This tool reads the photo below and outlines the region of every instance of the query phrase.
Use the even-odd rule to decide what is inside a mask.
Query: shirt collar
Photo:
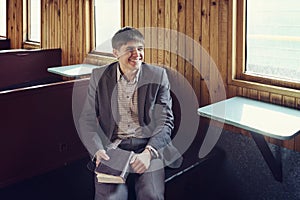
[[[118,80],[119,82],[122,77],[123,76],[121,70],[120,71],[120,66],[118,62],[117,67],[117,82]],[[135,82],[137,82],[139,77],[139,74],[141,70],[139,69],[136,74],[135,77]]]

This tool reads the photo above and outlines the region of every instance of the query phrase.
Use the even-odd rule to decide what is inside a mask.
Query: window
[[[111,40],[112,37],[115,32],[120,29],[121,25],[121,1],[119,0],[95,0],[95,31],[96,51],[107,53],[112,53]]]
[[[0,4],[0,37],[6,37],[6,26],[7,28],[6,19],[6,0],[2,0]]]
[[[233,0],[230,7],[230,11],[232,30],[232,34],[229,34],[232,39],[232,56],[231,60],[233,68],[232,72],[229,76],[230,83],[237,84],[241,86],[251,87],[258,84],[262,87],[266,87],[279,86],[283,91],[287,88],[296,89],[300,89],[300,1],[294,0],[288,0],[284,1],[280,0]]]
[[[38,44],[41,40],[41,4],[40,0],[27,0],[27,41],[34,42],[38,42]]]
[[[300,0],[284,0],[286,1],[278,0],[247,0],[246,9],[246,73],[254,74],[300,82],[300,4]]]

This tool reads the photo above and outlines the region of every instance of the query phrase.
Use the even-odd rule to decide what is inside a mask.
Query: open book
[[[97,176],[98,182],[103,183],[125,183],[127,177],[129,172],[130,161],[135,152],[131,151],[127,151],[119,149],[110,149],[106,152],[110,159],[108,160],[101,160],[100,164],[96,167],[95,172]]]

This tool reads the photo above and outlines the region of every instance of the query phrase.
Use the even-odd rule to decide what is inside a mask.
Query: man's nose
[[[132,54],[138,54],[140,52],[138,48],[133,48],[131,51]]]
[[[138,57],[140,54],[140,52],[138,48],[135,48],[131,50],[131,56]]]

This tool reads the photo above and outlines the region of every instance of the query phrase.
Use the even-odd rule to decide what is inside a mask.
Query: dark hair
[[[128,27],[128,26],[122,28],[114,34],[114,35],[112,39],[112,45],[113,49],[118,49],[123,45],[127,44],[129,41],[133,41],[142,43],[144,46],[144,37],[142,33],[136,29],[132,27]]]

